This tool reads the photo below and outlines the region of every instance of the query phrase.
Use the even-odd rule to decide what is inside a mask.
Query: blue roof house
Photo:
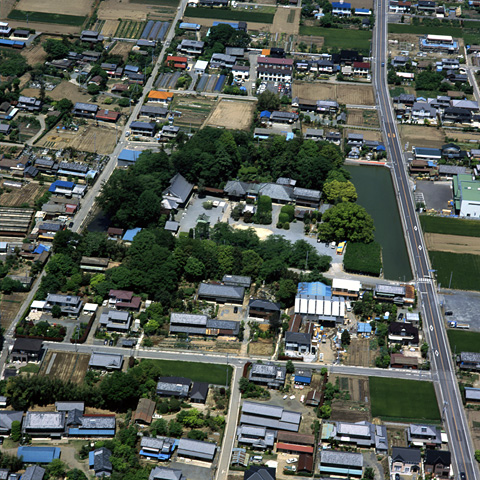
[[[350,16],[351,14],[351,5],[350,3],[342,2],[332,2],[332,15],[341,16]]]
[[[127,149],[123,149],[118,156],[118,165],[121,166],[128,166],[134,163],[138,160],[138,158],[142,152],[140,151],[133,150]]]
[[[332,290],[330,286],[328,286],[321,282],[300,282],[298,285],[297,294],[305,296],[332,297]]]
[[[60,458],[61,449],[57,447],[23,446],[19,446],[17,452],[17,457],[22,459],[23,463],[49,463],[56,459]]]
[[[143,228],[136,228],[127,230],[124,235],[122,239],[123,241],[128,242],[132,242],[134,238],[142,229]]]

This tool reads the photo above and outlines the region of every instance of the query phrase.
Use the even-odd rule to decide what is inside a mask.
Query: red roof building
[[[299,455],[299,457],[297,467],[297,471],[299,472],[303,472],[312,473],[313,471],[313,455],[303,454],[303,453]]]
[[[112,110],[106,110],[102,109],[97,112],[96,116],[96,120],[111,122],[116,123],[120,116],[120,113]]]
[[[277,451],[281,451],[294,454],[301,453],[313,454],[314,450],[314,447],[310,446],[301,445],[278,442],[277,445]]]
[[[166,60],[165,63],[166,65],[171,67],[183,69],[187,69],[188,61],[187,57],[180,56],[176,56],[168,55]]]

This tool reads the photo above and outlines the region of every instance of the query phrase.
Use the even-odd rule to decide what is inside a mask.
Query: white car
[[[286,461],[287,464],[292,464],[297,462],[298,461],[297,459],[292,457],[293,458],[288,458]]]
[[[291,395],[290,398],[292,400],[296,398],[295,395]]]
[[[284,400],[288,398],[288,395],[284,395],[283,397],[283,401]]]

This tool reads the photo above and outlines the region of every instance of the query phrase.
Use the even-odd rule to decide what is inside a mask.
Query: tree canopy
[[[324,197],[331,204],[343,202],[355,202],[358,197],[355,187],[352,182],[348,181],[331,180],[333,181],[326,182],[323,189]]]

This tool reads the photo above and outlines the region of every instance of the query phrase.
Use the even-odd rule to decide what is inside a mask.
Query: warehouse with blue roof
[[[118,156],[118,166],[129,166],[136,162],[142,152],[137,150],[123,149]]]
[[[52,447],[30,446],[19,446],[17,452],[17,457],[22,459],[23,463],[51,463],[55,459],[60,458],[61,450],[59,447]]]

